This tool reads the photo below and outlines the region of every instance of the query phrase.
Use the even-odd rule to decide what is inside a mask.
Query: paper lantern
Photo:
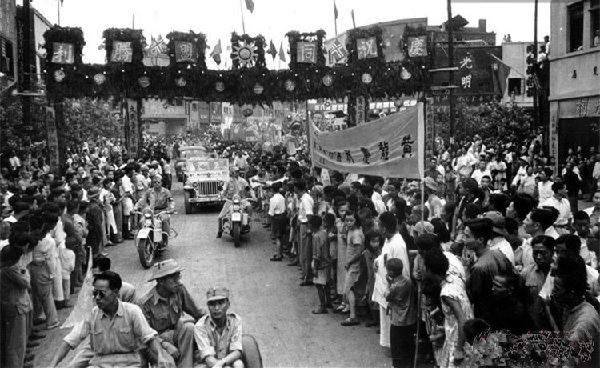
[[[178,87],[185,87],[187,83],[185,79],[182,77],[175,79],[175,82]]]
[[[329,74],[326,74],[322,79],[323,84],[328,87],[332,85],[333,81],[333,77]]]
[[[264,87],[258,83],[254,85],[253,92],[258,95],[262,94],[264,90]]]
[[[286,91],[291,92],[295,90],[295,82],[293,80],[289,80],[289,79],[285,81],[285,87]]]
[[[56,70],[54,73],[54,78],[56,82],[62,82],[66,76],[65,72],[62,70]]]
[[[361,78],[362,82],[366,84],[370,84],[372,81],[372,76],[368,73],[364,73]]]
[[[223,92],[225,88],[225,86],[223,82],[219,81],[217,83],[216,81],[215,88],[217,92]]]
[[[411,73],[404,67],[403,66],[400,75],[401,79],[406,80],[410,79],[411,77]]]
[[[142,88],[146,88],[150,85],[150,81],[149,77],[145,76],[143,76],[138,79],[138,83]]]
[[[252,115],[253,115],[253,109],[247,107],[242,110],[242,113],[244,117],[248,117]]]
[[[106,76],[103,74],[99,73],[99,74],[94,75],[93,80],[94,78],[94,82],[98,85],[102,85],[106,80]]]

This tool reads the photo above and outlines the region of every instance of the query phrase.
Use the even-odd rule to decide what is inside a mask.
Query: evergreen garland
[[[168,47],[171,61],[171,65],[184,64],[185,67],[187,67],[187,62],[180,63],[176,63],[175,42],[180,41],[190,42],[195,43],[197,52],[197,62],[192,66],[205,70],[206,68],[206,37],[204,34],[200,33],[197,34],[191,31],[189,33],[185,33],[176,31],[172,31],[166,36],[169,40]]]

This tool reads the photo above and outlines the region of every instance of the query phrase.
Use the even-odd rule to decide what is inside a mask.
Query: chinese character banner
[[[133,50],[132,47],[131,42],[127,42],[113,41],[113,48],[110,60],[112,62],[118,62],[131,63],[132,61]]]
[[[53,63],[66,64],[74,64],[74,45],[70,43],[66,43],[54,42],[53,45],[53,50],[54,50],[51,62]]]
[[[425,130],[423,104],[418,105],[380,119],[345,130],[334,132],[320,132],[313,123],[309,124],[310,130],[310,149],[312,162],[317,166],[342,172],[369,175],[376,175],[384,177],[418,179],[422,178],[424,163],[424,148]]]
[[[298,42],[297,47],[298,52],[297,59],[299,63],[317,63],[317,42]]]

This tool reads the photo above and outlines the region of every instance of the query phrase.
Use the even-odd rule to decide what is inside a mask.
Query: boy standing
[[[393,367],[403,367],[411,365],[414,359],[415,343],[413,336],[416,332],[417,312],[417,306],[411,280],[402,274],[403,268],[403,264],[401,260],[397,258],[392,258],[387,261],[386,267],[387,273],[387,280],[389,284],[389,292],[386,297],[388,304],[388,312],[391,318],[390,341],[393,363]]]

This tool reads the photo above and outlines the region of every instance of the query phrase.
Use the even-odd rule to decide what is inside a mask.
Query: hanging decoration
[[[258,83],[254,85],[253,92],[257,95],[259,95],[263,93],[264,89],[264,87]]]
[[[403,80],[407,80],[410,79],[412,75],[411,74],[405,67],[402,67],[401,74],[400,72],[400,76]]]
[[[51,61],[52,63],[63,64],[74,64],[74,44],[70,43],[55,42],[53,45],[53,49],[54,49]]]
[[[372,74],[367,73],[363,73],[361,78],[363,83],[367,84],[371,83],[373,79],[371,75]]]
[[[106,76],[104,74],[98,73],[99,74],[95,74],[93,78],[95,83],[98,85],[102,85],[106,80]]]
[[[150,80],[147,76],[143,76],[139,78],[138,79],[138,83],[142,88],[146,88],[150,86]]]
[[[360,61],[360,59],[378,58],[376,37],[370,37],[368,38],[360,38],[356,40],[357,44],[356,49],[358,53],[357,57]]]
[[[130,42],[113,41],[112,46],[113,44],[112,52],[109,60],[112,62],[132,63],[133,50]]]
[[[346,45],[348,53],[348,62],[349,66],[364,67],[372,66],[376,64],[385,64],[385,56],[383,52],[383,48],[382,31],[380,27],[375,26],[367,29],[355,29],[348,31],[348,35],[346,41]]]
[[[323,84],[328,87],[330,87],[333,83],[333,78],[331,74],[326,74],[322,79]]]
[[[56,82],[62,82],[66,76],[65,72],[63,70],[59,69],[54,72],[54,78]]]
[[[190,64],[204,70],[206,69],[206,57],[205,53],[206,49],[206,38],[204,34],[200,33],[195,33],[191,31],[188,33],[173,31],[166,35],[169,40],[168,46],[171,59],[171,64],[183,63],[184,64]]]
[[[311,33],[300,33],[296,31],[291,31],[286,34],[289,40],[290,46],[290,61],[289,66],[291,70],[295,70],[302,69],[306,70],[326,65],[325,55],[323,49],[323,44],[326,32],[320,29],[319,31]]]
[[[106,41],[106,52],[108,63],[123,63],[142,64],[143,58],[143,50],[145,43],[145,39],[142,33],[142,30],[135,29],[123,29],[111,28],[103,31],[103,37]]]
[[[317,60],[317,42],[298,42],[297,47],[297,63],[307,63],[316,64]]]
[[[219,81],[215,83],[215,90],[218,92],[223,92],[225,88],[225,86],[223,82]]]
[[[255,37],[251,37],[247,34],[239,35],[233,31],[231,39],[231,47],[232,51],[230,55],[232,62],[232,69],[256,67],[259,68],[265,68],[266,66],[265,52],[266,42],[263,36],[259,35]]]
[[[295,91],[296,83],[292,80],[289,79],[285,81],[285,87],[286,91],[291,92]]]
[[[176,86],[177,85],[179,87],[185,87],[187,84],[186,80],[182,77],[175,79]]]

